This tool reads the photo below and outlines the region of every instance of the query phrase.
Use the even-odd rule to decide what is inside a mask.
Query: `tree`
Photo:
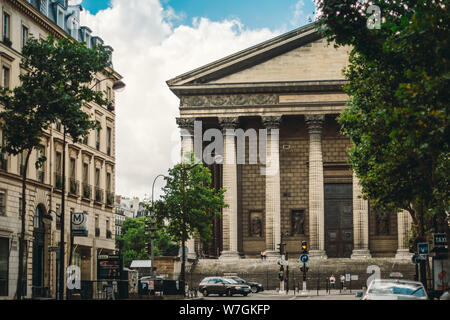
[[[443,226],[449,236],[450,183],[449,110],[450,51],[448,32],[450,20],[448,6],[444,1],[387,1],[379,0],[369,1],[344,0],[340,1],[320,0],[317,6],[322,15],[319,23],[321,32],[338,46],[348,45],[353,47],[345,74],[350,83],[343,89],[350,95],[349,106],[339,118],[343,131],[354,142],[350,152],[350,162],[359,179],[365,196],[381,207],[389,207],[395,210],[406,210],[411,214],[416,234],[422,237],[433,227],[432,221],[443,217],[447,219]],[[423,264],[421,273],[424,280],[424,268]]]
[[[150,205],[149,211],[154,212],[157,221],[161,224],[168,223],[166,227],[170,236],[183,244],[183,242],[197,235],[199,236],[202,243],[206,243],[212,239],[212,226],[215,216],[220,215],[222,208],[227,206],[224,201],[224,194],[225,190],[221,189],[217,191],[210,187],[212,179],[209,169],[201,164],[194,161],[194,157],[192,154],[190,163],[179,163],[169,170],[169,175],[165,177],[166,185],[163,189],[163,194],[160,200]],[[184,258],[182,264],[182,272],[184,272]]]
[[[129,267],[132,261],[135,260],[149,259],[150,255],[146,241],[149,241],[149,236],[145,234],[145,221],[146,217],[140,217],[133,219],[126,219],[123,224],[122,229],[122,235],[116,238],[117,245],[124,257],[124,266]],[[178,245],[172,241],[171,237],[163,226],[159,226],[154,243],[155,256],[172,256],[178,254]]]
[[[104,48],[97,46],[92,49],[87,48],[85,44],[64,38],[57,41],[50,35],[46,40],[29,39],[23,48],[22,67],[27,71],[20,75],[20,85],[13,89],[3,88],[0,94],[0,103],[4,106],[4,110],[0,113],[1,126],[5,140],[3,151],[13,155],[24,154],[25,160],[22,178],[22,211],[20,215],[22,220],[21,237],[19,244],[19,271],[16,298],[22,299],[24,242],[25,234],[26,204],[26,174],[31,153],[35,149],[39,148],[45,131],[49,128],[51,124],[59,120],[64,127],[64,133],[68,133],[75,142],[90,130],[96,127],[95,122],[90,121],[89,115],[80,108],[86,102],[94,101],[102,106],[109,106],[110,102],[103,97],[103,93],[91,90],[89,86],[100,72],[107,76],[111,74],[108,70],[109,65],[109,54]],[[35,163],[38,168],[46,159],[42,157]]]

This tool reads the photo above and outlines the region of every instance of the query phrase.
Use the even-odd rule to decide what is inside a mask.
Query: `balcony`
[[[114,193],[107,191],[106,192],[106,205],[110,207],[113,207],[114,205]]]
[[[79,197],[79,185],[80,187],[79,181],[78,181],[74,179],[70,178],[69,181],[69,194],[75,196]]]
[[[104,191],[101,189],[97,187],[95,187],[95,201],[101,203],[105,202],[104,201]]]
[[[82,192],[82,198],[87,200],[91,200],[92,192],[92,186],[88,184],[83,183]]]
[[[55,173],[55,188],[59,190],[62,190],[63,181],[61,173]]]

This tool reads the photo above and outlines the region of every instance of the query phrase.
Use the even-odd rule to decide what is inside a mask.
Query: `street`
[[[211,300],[213,301],[218,300],[231,301],[236,300],[240,301],[245,300],[361,300],[355,296],[356,291],[341,293],[339,293],[339,290],[333,290],[332,294],[327,294],[324,290],[320,290],[318,296],[316,290],[308,291],[308,294],[304,296],[297,291],[295,295],[292,291],[287,294],[286,293],[282,294],[272,290],[257,293],[253,293],[245,297],[241,295],[237,295],[230,297],[221,297],[217,295],[210,296],[204,297],[200,294],[197,300]],[[185,299],[188,300],[193,300],[191,299]]]

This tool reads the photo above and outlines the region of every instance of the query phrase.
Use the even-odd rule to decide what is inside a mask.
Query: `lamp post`
[[[63,141],[62,164],[62,171],[61,210],[61,214],[60,218],[61,220],[60,243],[60,268],[59,291],[59,299],[64,301],[64,292],[65,280],[63,275],[65,274],[65,254],[64,250],[65,224],[65,181],[66,177],[65,173],[66,143],[66,127],[63,122]],[[98,83],[108,80],[116,80],[113,86],[113,90],[120,92],[126,87],[125,83],[120,80],[110,77],[111,78],[106,78],[96,82],[90,89],[94,88]],[[70,236],[71,240],[70,247],[69,266],[71,264],[73,249],[73,243],[72,228],[70,228]]]
[[[151,248],[152,274],[152,278],[155,279],[154,257],[154,240],[155,236],[154,235],[154,231],[156,231],[154,224],[154,212],[151,212],[150,215],[151,220],[152,218],[152,222],[150,223],[150,227],[151,235],[150,233],[151,243]],[[156,176],[153,182],[152,187],[152,205],[153,207],[154,199],[154,189],[155,183],[159,176],[160,177],[165,177],[164,175],[160,174],[157,176]]]
[[[53,210],[49,210],[48,213],[43,215],[42,219],[45,224],[49,224],[53,220],[51,214],[52,213],[54,213],[56,217],[60,218],[61,220],[62,216],[62,215]],[[59,262],[60,271],[59,280],[62,278],[61,271],[61,267],[63,264],[61,258],[61,251],[60,251],[59,254],[60,255]],[[57,299],[59,294],[59,299],[62,300],[61,295],[61,291],[57,289],[59,289],[58,285],[58,281],[56,281],[56,285],[57,287],[56,289]],[[64,247],[64,243],[63,242],[62,247]],[[61,244],[60,245],[60,250],[61,250]],[[57,254],[58,256],[58,251]]]

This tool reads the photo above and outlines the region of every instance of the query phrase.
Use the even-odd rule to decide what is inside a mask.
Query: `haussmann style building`
[[[92,103],[83,106],[83,110],[91,115],[91,119],[99,123],[102,129],[93,131],[84,139],[83,143],[75,143],[69,138],[66,147],[66,195],[65,232],[67,236],[65,252],[66,267],[68,263],[70,236],[70,213],[85,213],[87,217],[88,234],[84,237],[74,237],[73,265],[81,267],[81,280],[97,280],[97,256],[115,252],[114,227],[115,149],[115,115],[114,108],[107,109]],[[63,132],[60,124],[55,124],[48,130],[39,150],[34,150],[31,156],[27,174],[26,209],[26,250],[25,257],[26,265],[24,286],[26,298],[49,297],[56,297],[59,265],[57,250],[59,246],[61,225],[58,215],[61,211]],[[2,20],[2,29],[0,49],[1,86],[13,88],[19,84],[19,74],[26,71],[21,67],[22,48],[29,36],[44,39],[51,34],[57,38],[70,37],[78,41],[86,43],[89,48],[95,45],[103,45],[103,39],[93,35],[89,28],[80,25],[80,16],[81,6],[69,6],[67,0],[0,0]],[[3,153],[0,160],[0,299],[13,299],[16,292],[18,276],[19,240],[21,229],[20,209],[21,201],[21,174],[24,169],[24,156],[13,156]],[[113,71],[113,76],[109,79],[99,73],[95,89],[105,92],[114,105],[114,84],[122,78],[117,72]],[[38,171],[33,164],[41,153],[48,159]],[[112,51],[111,47],[106,46],[108,50]]]
[[[279,243],[286,243],[285,250],[298,259],[301,241],[308,241],[310,258],[353,258],[348,261],[378,258],[409,259],[408,243],[411,220],[408,213],[375,211],[367,200],[360,199],[361,189],[349,165],[348,149],[352,142],[342,134],[336,118],[344,110],[348,97],[342,90],[346,82],[342,71],[348,63],[349,48],[335,48],[319,35],[315,24],[310,24],[204,66],[167,81],[169,88],[180,100],[180,117],[176,119],[182,134],[182,154],[195,151],[194,121],[201,121],[203,135],[207,129],[215,128],[223,132],[223,162],[210,165],[214,188],[226,188],[225,201],[229,206],[214,223],[214,239],[209,246],[201,246],[195,241],[189,241],[189,252],[212,258],[227,259],[258,258],[263,250],[268,256],[279,257]],[[250,138],[245,145],[245,164],[239,163],[236,158],[239,150],[239,142],[234,132],[230,129],[256,130],[267,129],[266,150],[258,150],[260,155],[265,153],[275,171],[269,175],[262,175],[263,163],[249,163]],[[204,138],[200,151],[209,143]]]

